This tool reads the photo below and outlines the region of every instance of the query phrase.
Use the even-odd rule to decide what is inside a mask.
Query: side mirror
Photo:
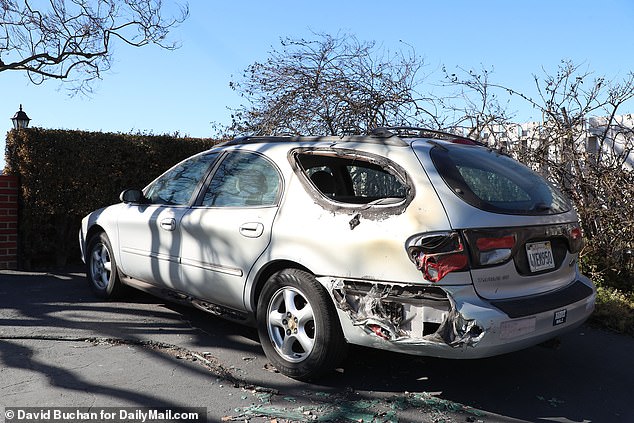
[[[125,203],[134,203],[138,204],[145,203],[146,200],[142,191],[138,189],[125,189],[120,195],[120,200]]]

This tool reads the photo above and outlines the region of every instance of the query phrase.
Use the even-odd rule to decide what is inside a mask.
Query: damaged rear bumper
[[[335,303],[345,336],[348,343],[410,354],[449,358],[479,358],[497,355],[522,349],[543,342],[582,324],[593,312],[596,293],[594,287],[588,279],[580,275],[575,284],[581,283],[589,287],[585,298],[574,298],[570,303],[564,302],[548,310],[538,309],[535,313],[513,318],[477,295],[472,285],[441,286],[437,285],[409,285],[330,278],[320,278],[321,283],[327,288]],[[530,297],[531,302],[540,303],[540,297]]]

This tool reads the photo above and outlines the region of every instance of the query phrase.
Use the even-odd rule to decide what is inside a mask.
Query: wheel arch
[[[274,274],[279,271],[286,269],[296,269],[304,271],[311,274],[315,274],[310,269],[294,261],[288,260],[276,260],[268,263],[259,270],[255,276],[247,297],[247,309],[252,310],[253,315],[255,316],[257,312],[257,305],[259,297],[267,280]]]
[[[93,224],[90,228],[89,227],[85,235],[85,239],[83,241],[85,246],[83,250],[83,255],[84,255],[83,259],[85,263],[88,259],[87,254],[88,254],[87,247],[91,239],[98,234],[103,232],[106,233],[105,229],[101,226],[97,224]]]

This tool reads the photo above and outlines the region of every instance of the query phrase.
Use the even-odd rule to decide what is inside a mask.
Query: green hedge
[[[19,225],[19,258],[21,267],[26,268],[55,264],[62,265],[79,260],[77,236],[81,217],[95,209],[118,202],[119,193],[124,189],[132,187],[141,188],[170,167],[183,159],[213,146],[217,142],[211,139],[182,138],[165,135],[157,136],[28,128],[24,130],[11,130],[7,136],[5,173],[19,175],[21,187]]]

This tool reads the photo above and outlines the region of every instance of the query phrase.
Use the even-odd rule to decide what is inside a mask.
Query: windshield
[[[570,203],[556,188],[535,172],[513,159],[492,150],[476,147],[445,145],[432,147],[431,158],[436,168],[443,179],[452,190],[466,202],[478,208],[497,213],[535,215],[564,213],[571,209]]]

